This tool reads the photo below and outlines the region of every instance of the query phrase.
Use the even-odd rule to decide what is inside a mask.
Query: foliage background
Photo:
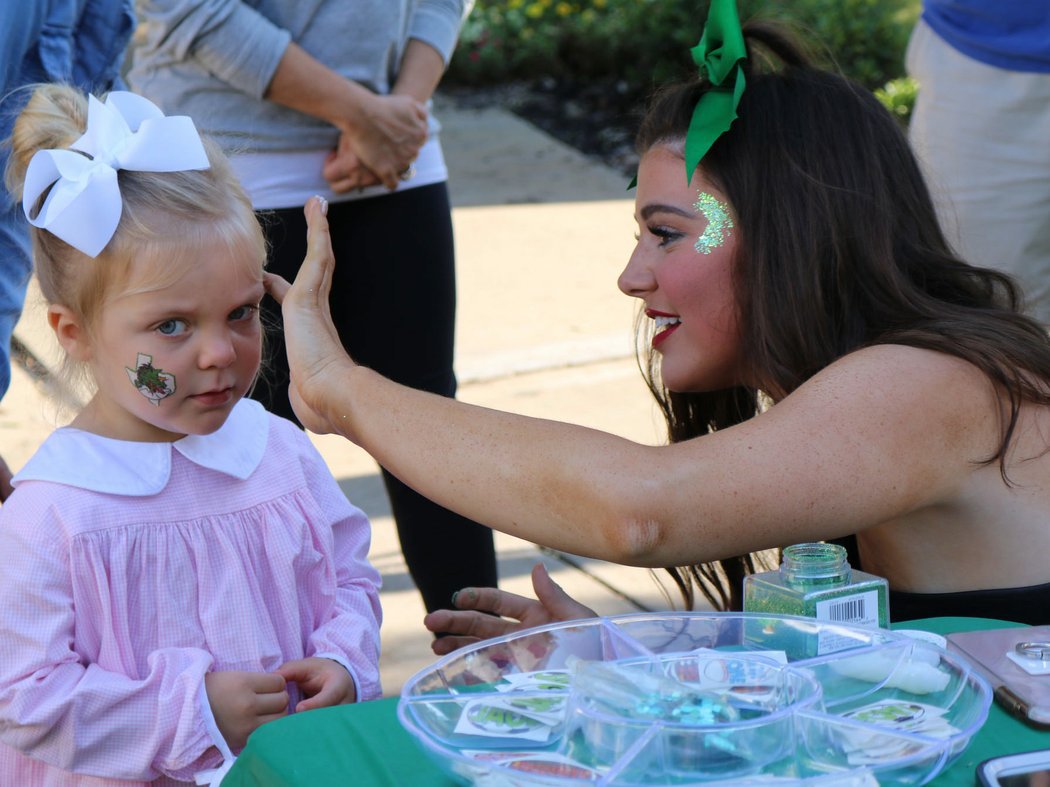
[[[698,41],[707,10],[707,0],[478,0],[461,33],[460,42],[445,79],[449,85],[483,86],[516,81],[529,81],[578,87],[596,84],[621,96],[623,106],[640,102],[653,86],[696,73],[688,51]],[[774,18],[789,24],[811,43],[817,58],[839,69],[876,92],[902,119],[907,117],[916,88],[904,76],[903,58],[908,36],[920,12],[920,0],[738,0],[741,21],[754,17]]]

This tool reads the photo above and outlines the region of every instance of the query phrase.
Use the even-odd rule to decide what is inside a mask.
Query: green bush
[[[902,77],[887,82],[883,87],[875,90],[876,97],[892,112],[904,121],[910,117],[916,98],[918,90],[918,84],[912,77]]]
[[[837,65],[840,70],[873,90],[904,74],[904,53],[910,33],[920,12],[920,0],[766,0],[759,12],[774,18],[788,19],[801,29],[808,39],[824,50],[826,58]]]
[[[479,0],[464,25],[446,80],[462,84],[492,84],[509,80],[569,76],[574,79],[605,78],[627,79],[631,82],[659,80],[680,72],[682,51],[696,42],[687,40],[694,34],[687,31],[696,12],[689,12],[690,3],[671,0]]]
[[[626,82],[634,93],[695,71],[688,50],[698,41],[707,7],[707,0],[479,0],[465,23],[447,78],[451,84],[493,84],[510,80],[556,78],[617,80]],[[902,76],[905,43],[919,11],[919,0],[739,0],[741,19],[759,16],[789,21],[819,46],[847,74],[873,89]]]

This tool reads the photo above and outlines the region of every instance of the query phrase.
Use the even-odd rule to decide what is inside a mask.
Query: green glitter
[[[694,205],[694,209],[703,214],[709,223],[701,236],[699,236],[695,244],[696,251],[706,255],[723,244],[728,236],[728,231],[735,226],[729,211],[729,206],[714,196],[706,192],[699,192],[697,200]]]

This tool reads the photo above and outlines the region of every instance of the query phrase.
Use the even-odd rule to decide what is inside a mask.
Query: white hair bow
[[[201,139],[191,119],[186,116],[165,116],[151,101],[130,92],[114,91],[109,94],[104,104],[90,95],[86,132],[67,149],[52,149],[36,151],[27,169],[23,197],[23,210],[31,225],[47,230],[90,257],[96,257],[107,245],[117,228],[122,212],[122,202],[116,170],[163,172],[208,169],[209,162]],[[33,209],[41,194],[52,187],[39,211],[33,216]]]

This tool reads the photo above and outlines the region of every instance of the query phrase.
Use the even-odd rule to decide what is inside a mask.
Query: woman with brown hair
[[[767,24],[736,28],[740,55],[734,58],[732,28],[710,30],[693,53],[704,59],[708,78],[662,91],[655,98],[640,129],[636,213],[638,244],[618,282],[625,293],[640,300],[651,353],[645,365],[653,392],[666,414],[671,445],[647,447],[596,431],[448,402],[399,387],[346,357],[333,337],[323,300],[334,263],[326,244],[324,214],[317,203],[307,207],[312,237],[307,261],[293,288],[271,279],[270,290],[284,301],[285,330],[293,355],[293,401],[309,429],[344,434],[420,493],[504,532],[564,551],[637,566],[670,567],[690,603],[695,586],[719,607],[738,608],[741,576],[753,569],[752,553],[803,541],[856,539],[852,565],[889,579],[893,619],[962,614],[1050,623],[1050,442],[1050,341],[1041,326],[1020,313],[1018,289],[1007,276],[957,259],[945,241],[915,160],[895,120],[865,88],[815,67],[792,41]],[[427,626],[461,635],[435,644],[442,653],[473,636],[493,636],[519,624],[473,610],[508,614],[530,625],[586,613],[540,573],[534,574],[541,603],[493,590],[457,594],[458,611],[429,615]]]

